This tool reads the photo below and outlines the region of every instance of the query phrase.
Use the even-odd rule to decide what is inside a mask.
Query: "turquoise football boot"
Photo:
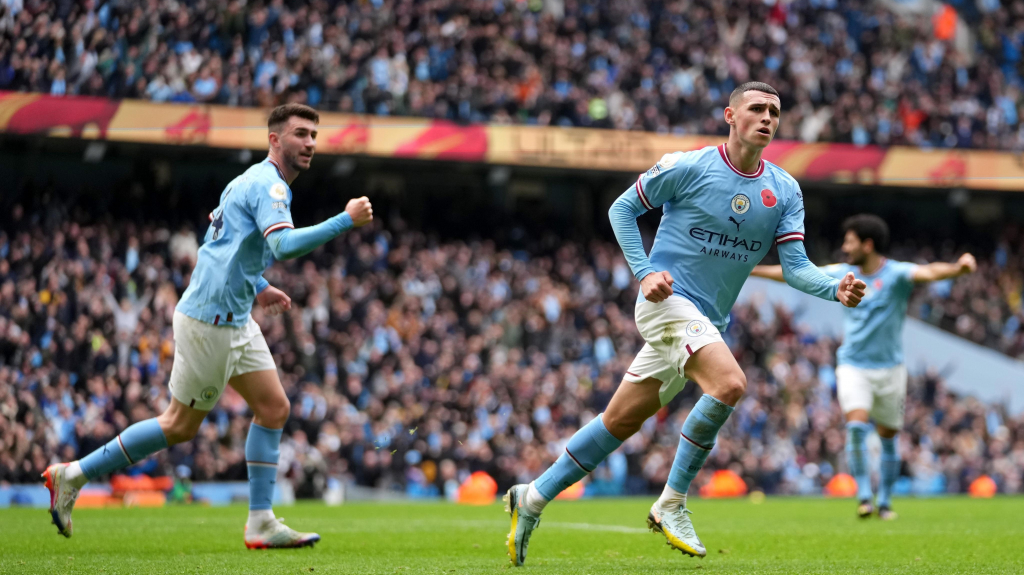
[[[511,527],[507,540],[507,552],[513,566],[522,566],[525,562],[529,540],[534,530],[539,526],[540,520],[539,516],[532,515],[525,506],[525,500],[529,484],[521,484],[511,487],[503,498],[505,505],[505,511],[511,515]]]

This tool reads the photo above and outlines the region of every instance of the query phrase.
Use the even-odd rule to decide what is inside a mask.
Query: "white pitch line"
[[[545,527],[566,529],[573,530],[596,531],[621,533],[632,534],[644,534],[649,533],[648,529],[617,525],[613,525],[567,522],[548,522],[542,522]],[[499,525],[506,527],[508,521],[470,520],[450,522],[452,525],[464,528],[471,527],[491,527]],[[436,523],[431,522],[430,525],[436,525]]]
[[[613,532],[635,534],[645,534],[650,531],[647,529],[614,525],[608,525],[581,523],[544,522],[544,526],[549,527],[580,530]]]

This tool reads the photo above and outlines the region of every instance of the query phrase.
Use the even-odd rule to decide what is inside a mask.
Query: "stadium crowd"
[[[556,458],[573,431],[603,409],[641,342],[631,315],[637,285],[615,244],[597,240],[585,245],[540,237],[531,249],[506,250],[488,241],[442,241],[396,224],[386,230],[379,224],[341,237],[298,261],[273,264],[264,277],[293,297],[295,308],[283,317],[254,312],[278,364],[292,409],[282,446],[281,470],[301,497],[322,495],[329,478],[356,485],[380,487],[422,496],[449,495],[471,471],[487,470],[502,487],[534,478]],[[166,385],[173,355],[172,312],[193,267],[199,243],[194,231],[120,221],[76,223],[51,202],[44,212],[30,214],[17,206],[0,220],[0,483],[36,482],[47,464],[87,454],[131,423],[157,415],[170,401]],[[819,493],[830,476],[845,469],[843,422],[834,398],[834,341],[803,333],[786,310],[756,303],[736,307],[727,337],[749,378],[748,392],[724,430],[697,487],[716,469],[731,468],[753,487],[772,493]],[[940,376],[929,373],[913,377],[902,444],[907,481],[922,492],[961,492],[979,474],[992,475],[1003,492],[1021,493],[1024,468],[1024,419],[946,391]],[[179,445],[133,467],[132,472],[191,475],[193,480],[245,480],[244,442],[249,416],[242,398],[228,390],[193,442]],[[658,491],[667,478],[681,423],[696,398],[691,385],[594,473],[592,492],[643,493]],[[987,316],[988,288],[968,278],[956,281],[943,298],[939,290],[924,291],[914,306],[938,318]],[[979,277],[1015,264],[1019,280],[1021,259],[996,250]]]
[[[149,0],[135,3],[122,0],[5,0],[0,3],[0,89],[49,93],[265,107],[293,100],[331,111],[445,118],[456,121],[566,125],[681,133],[722,133],[721,111],[733,86],[751,79],[766,81],[780,89],[787,117],[778,134],[786,139],[948,147],[1018,149],[1024,144],[1021,97],[1024,9],[1020,3],[986,0],[934,3],[942,9],[934,16],[892,12],[887,3],[870,0],[670,0],[665,2],[572,0],[371,1]]]
[[[910,314],[980,344],[997,349],[1013,357],[1024,359],[1024,251],[1024,236],[1018,226],[1007,226],[998,234],[994,250],[989,257],[980,258],[977,273],[952,281],[938,282],[918,290],[909,307]],[[937,249],[923,245],[908,244],[896,247],[893,252],[894,258],[910,261],[954,261],[960,254],[949,241]]]

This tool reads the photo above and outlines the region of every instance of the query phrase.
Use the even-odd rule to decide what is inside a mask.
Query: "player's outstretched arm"
[[[750,275],[754,277],[759,277],[780,282],[785,282],[782,265],[756,265]]]
[[[923,265],[918,265],[912,273],[912,280],[919,283],[943,280],[953,278],[972,273],[977,270],[977,263],[975,257],[969,253],[965,253],[955,263],[939,262]]]
[[[305,255],[344,232],[355,227],[360,227],[372,221],[372,207],[366,196],[348,201],[345,211],[317,225],[296,229],[284,228],[271,232],[266,238],[275,258],[279,260],[293,259]]]
[[[809,260],[802,241],[789,241],[778,245],[779,254],[786,283],[799,290],[822,299],[833,301],[838,301],[847,307],[856,307],[864,296],[866,285],[863,281],[856,279],[853,273],[849,273],[843,279],[835,279],[825,274]]]

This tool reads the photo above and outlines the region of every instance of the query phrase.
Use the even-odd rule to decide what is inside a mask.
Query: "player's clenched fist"
[[[665,300],[673,294],[672,285],[674,280],[668,271],[650,273],[641,280],[641,290],[646,300],[654,303],[658,303]]]
[[[282,313],[291,309],[291,300],[289,296],[282,291],[272,286],[268,286],[261,292],[257,296],[257,301],[267,314],[272,316]]]
[[[345,210],[350,216],[353,222],[354,227],[360,227],[372,221],[373,217],[373,213],[371,204],[368,198],[364,196],[362,197],[353,199],[348,202]]]
[[[963,275],[975,272],[977,268],[977,263],[975,257],[969,253],[964,253],[958,260],[959,270],[959,274]]]
[[[860,280],[855,277],[854,273],[850,272],[845,277],[840,280],[837,293],[837,298],[841,304],[847,307],[856,307],[861,301],[865,294],[866,285],[864,281]]]

